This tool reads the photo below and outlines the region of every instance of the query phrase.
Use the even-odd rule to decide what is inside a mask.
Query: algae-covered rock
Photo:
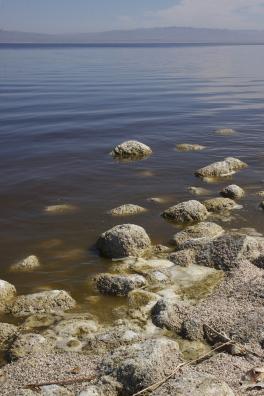
[[[45,208],[44,211],[49,214],[54,214],[54,215],[58,214],[62,214],[73,213],[77,211],[79,209],[75,206],[70,204],[58,204],[54,205],[50,205]]]
[[[130,216],[146,212],[148,210],[140,206],[132,204],[124,204],[109,211],[108,214],[112,215],[113,216]]]
[[[34,255],[30,255],[24,259],[12,265],[10,268],[11,271],[23,272],[27,272],[35,269],[39,267],[40,267],[40,263],[38,257]]]
[[[176,205],[169,208],[162,213],[162,216],[166,219],[173,221],[180,224],[198,222],[205,220],[207,218],[208,214],[206,207],[198,201],[194,200],[190,200]]]
[[[103,294],[110,295],[121,296],[125,296],[132,290],[146,285],[146,280],[143,276],[135,274],[125,275],[119,275],[109,274],[105,273],[107,274],[102,274],[98,275],[95,279],[96,286],[99,292]]]
[[[190,144],[185,143],[181,144],[177,144],[176,146],[176,149],[179,151],[200,151],[206,148],[207,147],[197,144]]]
[[[228,198],[220,197],[215,198],[209,199],[203,202],[205,206],[209,212],[219,212],[223,211],[230,210],[234,209],[237,205],[236,204],[232,199]]]
[[[12,324],[6,323],[0,323],[0,350],[2,350],[6,348],[8,344],[12,341],[14,337],[18,335],[19,331],[18,327]]]
[[[211,164],[200,169],[195,172],[195,175],[199,177],[209,177],[207,178],[221,177],[229,175],[234,173],[239,170],[244,168],[247,167],[247,164],[236,158],[230,157],[226,157],[223,161],[219,161]]]
[[[102,255],[111,258],[121,258],[125,257],[132,256],[138,257],[143,255],[151,247],[151,243],[150,239],[145,230],[141,227],[137,225],[131,224],[121,224],[123,225],[118,225],[107,231],[103,233],[100,237],[97,242],[97,246],[100,251]]]
[[[201,223],[191,226],[186,227],[185,229],[179,232],[174,235],[171,242],[175,245],[177,249],[185,249],[189,247],[193,247],[196,244],[200,245],[206,242],[210,239],[216,238],[224,233],[224,229],[216,223],[210,222],[201,222]]]
[[[236,200],[243,198],[245,194],[245,191],[240,187],[237,185],[233,184],[224,188],[220,193],[222,196],[228,198]]]
[[[208,189],[201,187],[190,186],[192,187],[188,187],[188,191],[193,195],[199,196],[202,195],[209,195],[211,193]]]
[[[53,290],[47,291],[25,295],[18,296],[11,307],[11,313],[15,316],[19,317],[28,316],[33,314],[50,313],[59,313],[74,308],[76,304],[75,300],[64,290]]]
[[[236,134],[236,131],[234,129],[230,128],[221,128],[219,129],[218,129],[214,132],[218,135],[225,136],[230,136]]]
[[[16,296],[16,290],[15,286],[14,286],[8,282],[3,280],[0,280],[0,312],[5,312],[8,308],[8,306]]]
[[[52,345],[46,338],[39,334],[31,333],[21,334],[17,337],[8,350],[8,356],[10,360],[16,360],[31,354],[40,354],[46,351],[50,351],[52,349]]]
[[[127,158],[138,159],[146,157],[152,154],[152,152],[151,148],[144,144],[140,142],[132,140],[128,141],[126,141],[116,146],[111,153],[112,156],[118,158]]]

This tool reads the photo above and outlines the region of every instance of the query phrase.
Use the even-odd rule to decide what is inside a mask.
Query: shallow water
[[[255,227],[260,233],[264,232],[263,213],[256,208],[261,198],[255,195],[256,191],[264,190],[263,166],[264,162],[263,144],[264,106],[263,46],[182,46],[114,47],[0,46],[0,154],[1,170],[0,199],[0,246],[1,256],[0,277],[15,284],[20,294],[48,288],[62,288],[70,291],[78,301],[82,310],[96,311],[105,319],[113,306],[122,303],[122,299],[103,298],[101,303],[93,304],[89,298],[94,292],[89,286],[89,280],[94,274],[108,269],[110,262],[99,257],[93,246],[99,234],[116,224],[131,222],[144,226],[154,242],[166,244],[177,228],[161,219],[160,213],[170,205],[193,198],[188,189],[189,185],[208,188],[214,197],[225,184],[236,183],[245,188],[247,193],[242,210],[232,211],[232,222],[224,222],[224,228]],[[236,156],[249,164],[249,168],[227,179],[208,184],[194,177],[193,173],[198,168],[228,156]],[[145,161],[118,163],[108,155],[113,146],[127,139],[137,139],[151,146],[155,153]],[[39,255],[42,265],[40,270],[24,274],[9,273],[10,264],[30,254]],[[125,218],[112,217],[106,214],[108,210],[124,203],[133,203],[146,207],[148,211],[135,217]],[[58,203],[67,203],[78,206],[79,210],[73,214],[55,215],[44,213],[44,207]],[[177,152],[174,147],[180,143],[197,143],[207,146],[205,150],[197,152]],[[223,127],[234,128],[239,132],[232,136],[218,136],[213,130]],[[148,197],[163,197],[168,201],[161,204],[148,201]]]

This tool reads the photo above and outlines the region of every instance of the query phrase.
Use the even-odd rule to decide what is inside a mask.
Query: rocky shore
[[[92,313],[79,311],[77,302],[66,290],[50,290],[24,295],[18,295],[15,286],[0,279],[0,312],[6,320],[0,323],[0,350],[3,362],[0,372],[0,394],[20,396],[130,396],[135,395],[174,396],[205,396],[264,395],[264,308],[263,303],[264,271],[264,237],[250,228],[227,230],[217,223],[217,219],[242,206],[237,201],[242,202],[247,191],[232,183],[219,191],[219,196],[203,201],[194,199],[177,203],[163,211],[161,220],[178,225],[182,228],[171,236],[170,244],[160,245],[153,244],[151,232],[132,222],[120,224],[104,232],[95,240],[98,253],[109,261],[108,272],[97,274],[89,283],[98,298],[102,295],[122,299],[123,303],[113,310],[113,322],[105,325]],[[205,166],[194,173],[202,179],[224,177],[245,168],[247,164],[238,159],[229,157],[221,161]],[[120,160],[137,160],[152,155],[152,150],[141,142],[129,141],[115,147],[110,155]],[[13,264],[9,271],[32,271],[42,265],[38,257],[32,255]],[[132,204],[126,204],[108,211],[111,216],[140,216],[146,209]],[[178,149],[184,151],[197,151],[196,145],[179,145]],[[222,130],[222,134],[228,134],[231,130]]]

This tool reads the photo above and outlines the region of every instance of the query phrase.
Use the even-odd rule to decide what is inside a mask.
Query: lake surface
[[[85,310],[98,309],[103,317],[117,301],[108,297],[100,307],[93,307],[88,297],[94,294],[88,280],[99,271],[107,271],[110,262],[99,257],[93,246],[99,234],[116,224],[131,223],[142,225],[155,243],[166,244],[177,229],[159,216],[165,208],[193,197],[188,190],[189,185],[208,188],[215,197],[223,186],[234,182],[245,188],[247,193],[242,210],[233,211],[231,221],[223,223],[227,228],[254,227],[260,232],[264,232],[263,214],[258,208],[260,198],[255,193],[264,189],[264,46],[241,46],[172,45],[166,46],[99,46],[0,46],[0,154],[1,172],[0,195],[0,248],[1,254],[0,277],[15,284],[20,294],[48,288],[62,288],[71,292]],[[249,167],[227,180],[208,185],[193,176],[195,169],[228,156],[236,156],[248,163]],[[109,154],[114,145],[129,139],[137,139],[152,147],[154,154],[145,161],[122,163],[114,161]],[[9,265],[31,254],[39,256],[43,267],[31,273],[17,274],[9,272]],[[149,209],[146,213],[130,218],[112,218],[106,211],[124,203],[138,204]],[[76,213],[61,215],[45,214],[44,207],[59,203],[69,203],[80,208]],[[200,152],[176,152],[176,143],[198,143],[208,147]],[[233,136],[217,136],[214,131],[223,127],[234,128],[239,132]],[[149,197],[165,197],[167,202],[160,204],[147,202]]]

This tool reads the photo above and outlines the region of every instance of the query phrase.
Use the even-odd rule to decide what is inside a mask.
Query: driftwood
[[[39,383],[31,384],[26,385],[25,388],[39,388],[43,386],[56,385],[67,385],[84,382],[89,382],[97,378],[96,374],[92,376],[86,376],[73,378],[62,380],[60,380],[48,382]]]

